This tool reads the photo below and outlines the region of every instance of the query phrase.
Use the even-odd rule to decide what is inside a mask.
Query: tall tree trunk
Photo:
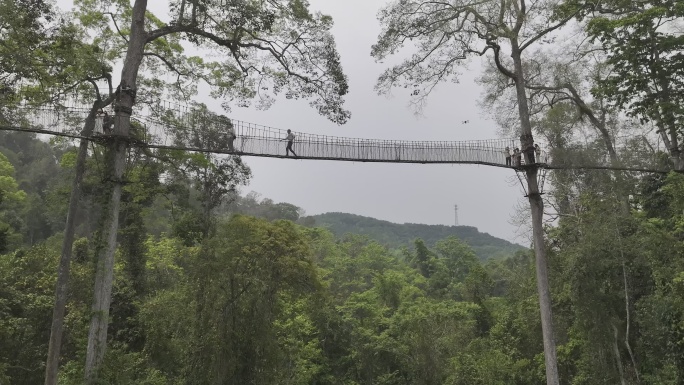
[[[528,188],[528,199],[530,204],[533,234],[533,244],[535,253],[537,286],[539,298],[541,317],[547,385],[559,385],[559,378],[553,328],[551,298],[548,276],[547,257],[544,241],[543,226],[543,202],[537,181],[538,167],[531,164],[531,153],[526,150],[532,147],[534,142],[530,120],[528,103],[520,49],[516,39],[511,39],[512,55],[514,67],[515,82],[521,128],[521,145],[527,166],[525,171]]]
[[[133,7],[131,30],[128,46],[123,68],[121,82],[117,90],[117,98],[115,106],[114,133],[113,139],[110,149],[112,153],[111,162],[108,168],[111,191],[110,201],[103,213],[106,219],[103,229],[103,238],[107,243],[98,256],[96,267],[96,272],[93,307],[88,338],[85,369],[85,385],[91,385],[96,383],[99,369],[103,361],[105,355],[113,279],[114,261],[116,246],[123,174],[126,158],[132,108],[135,103],[136,82],[139,68],[142,61],[147,35],[144,29],[145,14],[147,6],[147,0],[136,0]]]
[[[625,333],[625,338],[624,342],[630,357],[635,374],[637,384],[640,383],[640,374],[636,359],[630,344],[631,309],[629,293],[629,288],[627,275],[626,262],[624,254],[624,249],[622,243],[622,237],[616,224],[616,230],[620,249],[620,253],[623,281],[623,286],[625,301],[626,320]]]
[[[91,321],[88,338],[85,368],[85,376],[86,384],[92,384],[96,383],[98,371],[105,355],[111,298],[113,282],[114,258],[116,247],[121,191],[121,185],[119,181],[123,174],[124,165],[125,161],[118,156],[121,148],[125,151],[125,142],[116,139],[113,146],[107,150],[107,168],[110,197],[108,204],[104,207],[102,215],[106,217],[101,236],[107,244],[98,251],[95,274],[94,301],[92,307]]]
[[[679,146],[678,135],[678,128],[676,123],[676,119],[670,109],[663,106],[663,104],[671,102],[671,88],[668,79],[662,74],[658,74],[659,79],[660,89],[658,93],[661,101],[661,134],[666,145],[674,166],[675,170],[680,171],[684,170],[684,160]]]
[[[612,325],[614,333],[613,348],[614,355],[616,364],[620,377],[621,385],[628,385],[625,379],[624,370],[618,345],[618,330],[616,326]]]
[[[75,232],[75,218],[78,205],[81,195],[81,186],[85,170],[85,165],[87,153],[88,140],[81,138],[75,168],[75,175],[73,180],[66,221],[62,249],[58,269],[57,281],[55,291],[55,299],[46,364],[45,385],[56,385],[59,366],[59,361],[63,331],[63,324],[68,291],[68,284],[70,272],[70,264]],[[105,104],[99,100],[94,102],[90,112],[85,121],[82,135],[88,137],[94,132],[97,111]]]
[[[656,124],[672,161],[675,170],[679,171],[684,170],[684,161],[679,147],[678,138],[678,128],[676,124],[676,119],[670,108],[665,107],[671,102],[671,91],[670,82],[660,65],[662,59],[656,45],[655,38],[656,30],[650,30],[651,42],[651,59],[649,69],[651,76],[655,78],[656,97],[659,101],[658,106],[659,112]]]

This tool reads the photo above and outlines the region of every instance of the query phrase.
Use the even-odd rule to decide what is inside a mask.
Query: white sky
[[[527,244],[526,237],[516,237],[520,229],[510,221],[522,196],[522,190],[513,171],[499,168],[473,165],[428,165],[386,164],[278,159],[246,157],[245,161],[252,168],[253,180],[242,192],[254,191],[277,202],[288,202],[301,207],[310,215],[333,211],[352,213],[395,222],[454,225],[454,203],[459,205],[459,224],[472,226],[498,237]],[[293,101],[279,100],[268,112],[235,107],[229,115],[235,119],[301,132],[350,137],[417,140],[460,140],[497,138],[497,128],[494,122],[485,118],[477,103],[482,89],[473,81],[481,72],[476,62],[465,70],[459,84],[446,83],[437,88],[429,100],[422,117],[416,117],[408,106],[408,91],[398,88],[393,97],[378,96],[373,89],[377,77],[384,68],[370,57],[370,47],[376,41],[380,28],[375,16],[387,0],[309,0],[311,11],[321,11],[332,16],[335,22],[333,30],[341,57],[343,68],[349,79],[350,91],[346,98],[346,106],[352,113],[352,119],[345,126],[338,126],[319,116],[306,100]],[[221,103],[199,94],[196,99],[219,111]],[[164,1],[150,0],[150,8],[164,7]],[[70,0],[57,0],[62,9],[69,9]],[[164,14],[157,14],[163,19],[167,19]]]

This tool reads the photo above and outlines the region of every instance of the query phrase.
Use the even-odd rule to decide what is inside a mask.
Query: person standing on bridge
[[[535,156],[536,151],[534,145],[530,145],[526,150],[525,152],[527,152],[528,156],[526,162],[529,161],[529,165],[534,164],[536,163]]]
[[[296,157],[298,156],[297,155],[292,148],[293,142],[295,138],[295,135],[290,131],[292,130],[288,129],[286,138],[282,139],[281,141],[287,140],[286,152],[286,156],[289,156],[289,152],[293,152],[291,153]]]
[[[522,154],[518,148],[515,148],[513,152],[514,166],[514,167],[518,167],[522,165],[521,164]]]
[[[507,146],[503,152],[505,157],[505,162],[506,166],[511,166],[511,155],[510,148]]]
[[[237,137],[233,126],[231,122],[227,127],[228,140],[227,141],[228,147],[228,151],[231,152],[235,152],[234,145],[234,141]]]
[[[97,114],[99,119],[101,120],[102,130],[103,135],[108,135],[112,134],[114,122],[114,119],[108,115],[108,113],[102,109],[100,109]]]

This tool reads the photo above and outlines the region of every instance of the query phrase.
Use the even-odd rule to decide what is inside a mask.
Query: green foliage
[[[215,154],[186,151],[169,151],[161,155],[173,165],[167,183],[168,189],[184,198],[181,203],[184,209],[177,218],[188,225],[175,226],[175,233],[182,236],[188,242],[199,241],[213,230],[214,211],[222,205],[229,204],[234,196],[238,186],[246,184],[251,177],[251,171],[239,156],[219,156]],[[192,123],[188,126],[170,114],[163,118],[171,125],[174,140],[177,144],[191,148],[204,148],[209,145],[215,148],[229,148],[230,136],[227,128],[232,126],[230,119],[209,111],[205,105],[198,105],[186,118]],[[198,209],[193,207],[189,200],[192,192],[197,192],[194,197],[202,206]]]
[[[32,52],[39,47],[46,45],[45,41],[49,33],[49,29],[44,27],[40,21],[52,21],[55,17],[51,4],[41,1],[26,1],[4,0],[0,2],[0,23],[3,27],[1,36],[3,43],[0,47],[0,56],[2,60],[0,64],[0,74],[2,74],[3,100],[6,96],[7,86],[25,76],[31,76],[35,68],[28,64],[32,59]]]
[[[26,194],[24,191],[20,190],[17,182],[14,177],[14,168],[7,158],[7,157],[0,153],[0,195],[2,199],[0,203],[5,202],[9,204],[23,202],[26,198]]]
[[[682,56],[681,49],[684,44],[684,37],[668,33],[666,24],[684,15],[684,9],[677,1],[653,1],[642,3],[635,7],[632,2],[627,2],[614,4],[613,15],[591,18],[587,27],[590,36],[599,40],[609,54],[608,62],[613,65],[613,74],[600,85],[599,91],[613,97],[619,107],[628,106],[630,112],[645,119],[660,120],[658,114],[678,117],[682,114],[678,97],[678,87],[682,64]],[[668,92],[665,100],[660,92]],[[660,89],[665,84],[669,86],[665,89]]]
[[[421,242],[399,255],[368,238],[350,235],[338,240],[326,229],[300,227],[288,221],[267,221],[240,215],[218,221],[215,233],[191,245],[169,236],[136,238],[125,235],[119,253],[131,255],[117,260],[110,340],[112,344],[101,373],[102,383],[125,384],[249,383],[280,384],[538,384],[543,382],[543,358],[533,259],[529,251],[481,265],[473,250],[453,236],[440,241],[432,248]],[[680,175],[666,177],[661,190],[672,217],[650,219],[637,212],[633,218],[617,217],[614,202],[586,196],[580,219],[564,218],[550,239],[555,244],[551,257],[561,373],[566,384],[614,383],[620,376],[613,353],[615,327],[618,332],[618,351],[625,375],[632,379],[635,372],[624,340],[626,323],[622,260],[626,263],[631,322],[630,347],[640,359],[637,368],[645,384],[678,383],[681,373],[684,277],[677,223],[681,186]],[[57,242],[48,242],[42,247],[0,256],[0,336],[3,346],[13,347],[22,354],[0,355],[1,378],[16,384],[35,383],[43,373],[19,369],[40,366],[47,338],[40,330],[48,330]],[[68,384],[81,382],[93,269],[90,244],[83,238],[78,243],[73,269],[61,382]],[[133,202],[146,190],[139,184],[126,201]],[[125,223],[141,226],[131,210]]]
[[[418,239],[415,242],[416,255],[412,262],[417,267],[421,274],[426,278],[430,278],[434,272],[435,268],[434,266],[435,262],[434,263],[435,258],[431,254],[427,248],[422,240]]]
[[[66,88],[72,91],[93,94],[92,85],[89,81],[110,77],[112,58],[106,56],[102,45],[89,39],[83,27],[68,15],[62,14],[51,1],[4,0],[0,2],[0,37],[3,43],[0,47],[0,64],[1,86],[0,99],[3,106],[0,112],[0,119],[17,111],[3,111],[10,105],[22,101],[26,101],[37,104],[54,103],[64,92]]]
[[[332,34],[332,20],[329,16],[310,12],[306,1],[281,0],[270,2],[237,0],[229,2],[198,2],[174,1],[168,2],[169,14],[165,20],[149,11],[145,12],[145,29],[150,37],[146,43],[141,72],[137,80],[140,101],[153,101],[161,96],[169,96],[186,101],[197,92],[198,84],[205,83],[211,87],[211,97],[225,101],[226,106],[269,108],[275,101],[277,96],[282,95],[289,99],[308,99],[318,113],[339,124],[345,123],[351,115],[343,106],[348,86]],[[133,12],[132,2],[113,0],[102,2],[87,0],[77,0],[75,16],[97,45],[105,47],[108,59],[122,59],[127,49]],[[184,49],[190,46],[203,56],[189,56]],[[272,49],[278,45],[283,49]]]
[[[55,159],[59,159],[62,155],[70,153],[70,146],[57,143],[48,143],[38,139],[35,135],[15,132],[0,132],[0,152],[12,163],[19,188],[25,192],[25,199],[21,209],[15,205],[15,215],[21,219],[22,225],[18,228],[22,239],[18,243],[36,244],[48,238],[63,228],[66,208],[71,184],[68,178],[73,170],[69,168],[63,168],[56,164]]]
[[[14,168],[7,158],[0,152],[0,253],[6,252],[9,248],[16,248],[21,242],[22,221],[20,215],[22,203],[26,200],[27,195],[24,191],[20,190],[17,182],[14,177]]]
[[[0,379],[7,378],[6,384],[33,384],[42,382],[43,371],[41,370],[47,345],[52,308],[54,285],[55,280],[53,274],[56,267],[56,253],[43,245],[26,250],[19,250],[8,254],[0,255],[0,347]]]
[[[622,381],[635,384],[638,376],[646,384],[675,383],[682,380],[682,372],[676,369],[681,366],[681,305],[676,294],[678,272],[682,271],[681,256],[682,248],[679,225],[681,218],[680,200],[682,187],[681,176],[674,174],[661,177],[643,177],[639,188],[627,187],[634,195],[631,213],[625,206],[625,201],[619,196],[626,193],[610,182],[585,175],[592,188],[582,189],[570,212],[576,213],[563,218],[551,233],[553,271],[551,281],[556,282],[557,310],[562,330],[567,330],[566,335],[559,338],[560,346],[561,369],[578,384],[591,384],[597,381],[611,383]]]
[[[293,221],[298,221],[303,211],[301,208],[289,203],[281,202],[276,204],[273,200],[266,198],[261,199],[259,195],[253,191],[243,196],[235,196],[233,201],[224,208],[229,212],[252,216],[269,220],[276,220],[281,219]]]
[[[316,366],[307,362],[306,356],[314,357],[315,344],[293,345],[293,338],[283,340],[282,352],[277,337],[283,328],[306,337],[306,329],[292,329],[290,321],[305,325],[310,322],[289,310],[282,312],[292,302],[283,302],[283,297],[305,300],[308,293],[318,286],[315,270],[307,256],[310,252],[293,225],[286,222],[269,223],[245,217],[235,217],[231,221],[219,225],[216,234],[198,252],[194,260],[189,262],[189,268],[187,293],[191,306],[183,306],[192,313],[182,312],[189,322],[184,325],[193,339],[183,341],[185,355],[179,356],[186,365],[187,376],[194,383],[223,383],[227,381],[245,383],[270,383],[279,370],[291,367],[291,359],[307,371]],[[288,354],[301,351],[301,358]],[[166,298],[171,294],[162,292],[160,298]],[[148,322],[155,322],[156,313]],[[167,322],[174,318],[166,317]]]
[[[586,31],[590,39],[599,43],[607,56],[607,64],[611,66],[610,74],[603,79],[597,79],[593,91],[595,95],[605,98],[628,114],[638,118],[643,122],[654,122],[667,145],[667,151],[679,164],[674,164],[678,169],[682,167],[679,147],[682,139],[680,127],[684,121],[683,94],[684,38],[675,25],[679,23],[684,15],[684,8],[680,1],[670,0],[642,1],[638,2],[613,0],[596,4],[592,2],[573,0],[564,5],[565,12],[574,12],[578,9],[584,9],[579,18],[586,19]]]
[[[14,178],[14,168],[5,155],[0,154],[0,189],[2,197],[2,202],[6,202],[13,203],[20,202],[26,199],[26,194],[22,191],[18,189],[18,184]]]
[[[508,384],[535,385],[544,383],[543,349],[535,276],[535,261],[530,250],[521,249],[509,258],[492,258],[483,264],[475,249],[449,227],[441,239],[436,235],[397,251],[358,233],[337,236],[323,227],[303,227],[293,223],[301,209],[252,196],[238,198],[231,204],[220,203],[209,215],[216,229],[204,233],[199,181],[175,175],[162,163],[133,150],[124,188],[109,337],[110,346],[101,373],[101,382],[111,384],[393,384]],[[564,189],[554,192],[554,197],[571,194],[556,225],[547,229],[559,365],[563,384],[636,383],[637,373],[642,384],[679,384],[684,376],[684,242],[684,178],[678,174],[635,179],[640,186],[616,186],[610,178],[592,171],[566,176]],[[40,383],[50,321],[61,235],[57,229],[32,247],[19,243],[17,250],[0,255],[0,384]],[[60,383],[81,384],[91,308],[96,242],[89,228],[89,212],[98,210],[97,196],[102,194],[101,179],[94,166],[84,182],[85,192],[78,221],[82,235],[74,244]],[[22,204],[13,198],[2,201],[24,215],[41,211],[45,206],[30,195],[60,197],[64,186],[41,172],[27,180],[18,174],[48,155],[54,160],[70,152],[69,147],[45,147],[31,139],[6,136],[4,173],[17,175],[19,180],[5,179],[6,197],[26,190]],[[199,167],[212,167],[205,156],[170,154]],[[352,217],[348,228],[357,223],[362,234],[376,222]],[[57,179],[74,171],[65,163],[53,177]],[[26,235],[37,222],[21,222]],[[264,219],[243,215],[223,215],[238,212],[256,213]],[[436,229],[424,228],[404,243]],[[619,197],[623,189],[632,195],[628,203]],[[90,163],[102,158],[95,146]],[[165,231],[150,231],[150,223]],[[406,227],[394,234],[410,234]]]

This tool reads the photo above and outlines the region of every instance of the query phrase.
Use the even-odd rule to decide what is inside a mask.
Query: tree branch
[[[520,0],[520,6],[517,5],[517,0],[513,0],[513,4],[516,12],[516,23],[513,29],[514,35],[517,36],[522,28],[526,17],[526,5],[525,0]],[[521,47],[520,51],[524,50]]]
[[[122,33],[116,21],[115,15],[111,12],[106,12],[103,14],[109,15],[114,25],[117,32],[124,40],[128,45],[129,41],[127,37]]]
[[[185,10],[186,0],[182,0],[180,6],[178,18],[176,22],[177,25],[182,25],[183,23],[183,19]]]
[[[529,40],[522,44],[520,48],[520,52],[524,51],[525,49],[538,40],[549,33],[565,25],[569,21],[574,18],[578,15],[580,11],[584,9],[583,7],[577,9],[574,13],[566,17],[562,20],[556,24],[549,27],[543,30]]]
[[[158,59],[164,63],[170,70],[174,72],[178,75],[181,76],[187,76],[191,74],[187,72],[183,72],[176,68],[173,63],[169,62],[166,58],[156,53],[152,52],[145,52],[144,51],[143,56],[149,56],[154,57]]]
[[[488,39],[487,43],[489,47],[491,47],[494,51],[494,60],[498,70],[506,76],[516,81],[517,77],[513,72],[508,69],[501,63],[500,56],[500,46],[492,40]]]
[[[269,52],[275,60],[279,63],[289,76],[295,77],[307,83],[311,83],[313,81],[308,77],[292,71],[289,65],[285,61],[282,55],[277,52],[273,47],[266,47],[259,44],[251,43],[243,43],[236,41],[225,39],[217,36],[211,33],[193,26],[181,32],[188,32],[208,39],[220,46],[226,47],[233,51],[233,55],[240,65],[241,69],[243,67],[239,62],[239,58],[236,51],[236,47],[247,48],[252,48],[263,51]]]
[[[110,73],[105,73],[102,75],[106,78],[108,85],[109,95],[113,95],[113,90],[112,77]]]
[[[95,91],[97,100],[100,101],[101,99],[101,95],[99,89],[99,88],[96,83],[92,78],[89,77],[85,80],[92,84],[93,88]]]
[[[171,34],[183,32],[189,32],[192,28],[196,27],[196,23],[193,21],[188,24],[173,24],[165,26],[149,32],[147,34],[146,44],[151,42],[161,37]]]

